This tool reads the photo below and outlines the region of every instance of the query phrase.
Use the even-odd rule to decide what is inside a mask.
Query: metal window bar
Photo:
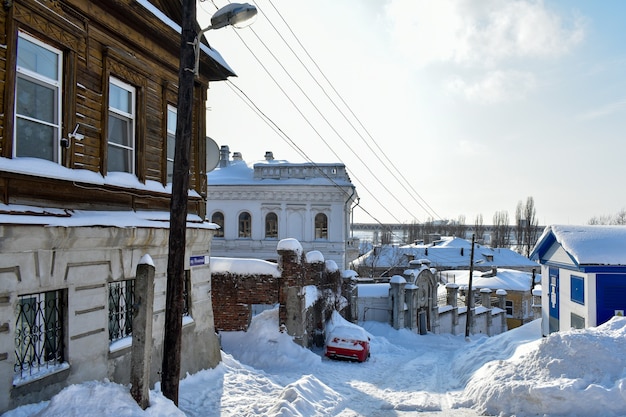
[[[14,373],[16,377],[21,378],[39,374],[53,366],[61,364],[64,360],[63,351],[63,342],[64,338],[63,327],[64,308],[62,294],[62,290],[18,296],[16,316],[15,349],[16,361],[14,367]]]
[[[190,271],[185,269],[183,284],[183,307],[182,316],[190,316],[190,290],[189,292],[190,286]]]
[[[134,291],[135,289],[134,280],[126,280],[109,283],[109,336],[109,341],[113,342],[128,336],[132,335],[133,308],[135,297]]]

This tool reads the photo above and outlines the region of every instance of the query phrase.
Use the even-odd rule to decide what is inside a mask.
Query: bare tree
[[[538,238],[539,234],[538,222],[533,196],[528,196],[525,205],[519,200],[516,210],[516,225],[515,234],[517,247],[517,251],[525,256],[529,256],[532,249]]]
[[[493,219],[493,233],[491,241],[491,245],[493,248],[504,247],[510,247],[510,233],[509,216],[507,211],[499,211],[494,214]]]
[[[588,222],[589,225],[626,225],[626,208],[622,208],[617,214],[613,215],[593,216]]]
[[[478,214],[475,219],[475,225],[474,232],[476,240],[477,241],[482,243],[484,239],[485,227],[483,221],[483,216],[482,214]]]
[[[538,223],[538,219],[536,215],[536,210],[533,197],[529,196],[526,201],[526,204],[524,209],[524,213],[526,221],[525,224],[526,228],[524,232],[525,239],[524,240],[524,255],[529,257],[532,250],[538,238],[539,234]]]
[[[453,235],[457,237],[459,237],[465,239],[466,235],[467,226],[466,225],[466,219],[465,215],[459,215],[457,222],[456,220],[455,229]]]

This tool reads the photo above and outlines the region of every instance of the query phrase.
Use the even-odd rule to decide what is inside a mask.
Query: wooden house
[[[623,316],[626,309],[626,226],[586,226],[554,225],[546,227],[530,256],[542,264],[542,331],[545,336],[556,331],[599,326],[615,316]]]
[[[0,411],[49,398],[67,385],[102,378],[128,383],[134,276],[139,259],[146,253],[152,256],[156,267],[154,311],[153,358],[150,385],[158,380],[163,334],[170,197],[177,105],[181,34],[181,3],[177,0],[3,0],[0,9],[0,223]],[[208,258],[214,226],[206,222],[206,101],[209,82],[223,80],[234,74],[224,59],[204,41],[200,47],[199,70],[194,83],[187,236],[185,252],[185,308],[181,370],[183,374],[216,365],[220,359],[219,344],[213,328],[209,269],[203,260]]]

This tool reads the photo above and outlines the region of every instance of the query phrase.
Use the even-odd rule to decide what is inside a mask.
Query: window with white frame
[[[18,36],[15,96],[15,122],[13,156],[18,157],[34,157],[59,162],[61,130],[62,51],[48,45],[29,35],[20,32]]]
[[[135,168],[134,164],[135,156],[135,124],[136,114],[135,112],[136,88],[113,77],[111,76],[109,86],[109,110],[108,127],[107,172],[123,172],[134,173]]]
[[[167,112],[167,130],[166,153],[166,172],[167,178],[166,182],[171,184],[173,176],[174,157],[175,149],[175,138],[177,119],[177,109],[170,105],[168,105]]]
[[[509,300],[505,300],[505,305],[507,317],[512,317],[514,312],[514,306],[513,301]]]
[[[18,381],[31,378],[35,376],[41,376],[56,370],[64,363],[64,292],[60,290],[18,296],[16,308],[15,337],[15,353],[14,380]]]

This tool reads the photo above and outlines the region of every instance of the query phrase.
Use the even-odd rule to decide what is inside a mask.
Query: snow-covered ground
[[[365,364],[324,359],[322,350],[302,349],[277,330],[277,310],[273,309],[255,317],[248,332],[230,332],[222,334],[223,360],[216,368],[189,375],[181,383],[178,409],[157,390],[151,391],[151,406],[143,412],[134,402],[127,387],[107,382],[91,382],[68,387],[50,401],[21,407],[6,413],[4,417],[40,417],[107,416],[124,417],[303,416],[477,416],[483,413],[501,416],[598,416],[609,417],[626,416],[626,318],[616,318],[595,329],[562,332],[542,339],[538,321],[495,337],[473,336],[467,341],[463,336],[441,335],[417,335],[406,330],[396,330],[382,323],[368,322],[362,324],[371,336],[371,357]]]

